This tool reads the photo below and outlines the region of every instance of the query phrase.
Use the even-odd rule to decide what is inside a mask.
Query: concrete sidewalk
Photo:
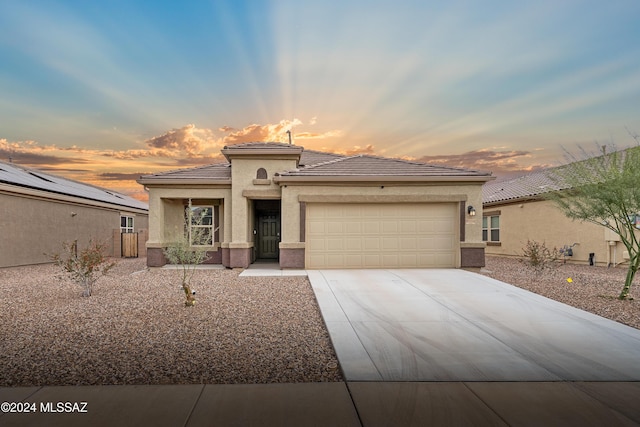
[[[0,388],[0,402],[30,402],[36,404],[36,413],[6,413],[0,415],[0,425],[7,426],[191,426],[459,426],[509,425],[514,426],[625,426],[640,425],[640,383],[633,382],[349,382],[321,383],[243,385],[98,386],[66,387]],[[84,401],[86,413],[42,413],[42,409],[57,408],[57,402],[77,403],[76,409],[81,411]]]

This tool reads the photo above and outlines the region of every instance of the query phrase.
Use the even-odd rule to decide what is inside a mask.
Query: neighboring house
[[[112,191],[9,163],[0,162],[0,267],[17,266],[51,262],[50,255],[62,252],[63,243],[77,240],[79,248],[85,247],[90,240],[108,243],[108,255],[121,257],[121,233],[138,233],[138,247],[129,250],[128,256],[137,250],[140,256],[144,256],[148,224],[148,204]]]
[[[162,250],[185,232],[185,208],[190,202],[195,212],[205,212],[204,226],[210,238],[210,262],[233,268],[245,268],[257,260],[278,262],[281,268],[342,268],[479,267],[484,265],[484,243],[481,238],[481,186],[492,177],[487,173],[365,155],[348,156],[305,150],[300,146],[275,143],[248,143],[223,147],[222,153],[229,162],[142,176],[138,180],[149,192],[150,216],[147,260],[149,266],[160,266],[167,263]]]
[[[552,202],[543,198],[544,193],[561,189],[549,178],[548,170],[536,172],[509,180],[484,184],[483,190],[483,240],[487,243],[486,253],[490,255],[521,256],[528,240],[543,243],[550,249],[570,249],[571,256],[561,256],[562,260],[584,263],[593,263],[599,265],[616,265],[628,260],[628,255],[618,236],[603,226],[587,222],[574,221],[566,217],[560,209]]]

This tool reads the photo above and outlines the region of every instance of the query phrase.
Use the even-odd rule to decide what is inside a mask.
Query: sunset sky
[[[141,174],[218,162],[223,145],[251,141],[287,141],[286,130],[291,129],[296,144],[310,149],[398,157],[491,171],[500,178],[564,162],[562,151],[612,142],[621,147],[636,144],[631,135],[640,133],[640,1],[634,0],[437,1],[288,1],[108,1],[0,0],[0,159],[99,185],[144,199],[144,189],[133,181]]]

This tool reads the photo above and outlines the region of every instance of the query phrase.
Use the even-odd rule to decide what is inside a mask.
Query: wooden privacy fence
[[[138,257],[138,233],[132,232],[130,233],[121,233],[121,249],[122,257],[129,258]]]

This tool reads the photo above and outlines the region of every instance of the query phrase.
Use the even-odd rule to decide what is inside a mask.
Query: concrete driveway
[[[347,381],[640,381],[640,331],[554,301],[490,278],[463,270],[335,270],[307,271]]]

